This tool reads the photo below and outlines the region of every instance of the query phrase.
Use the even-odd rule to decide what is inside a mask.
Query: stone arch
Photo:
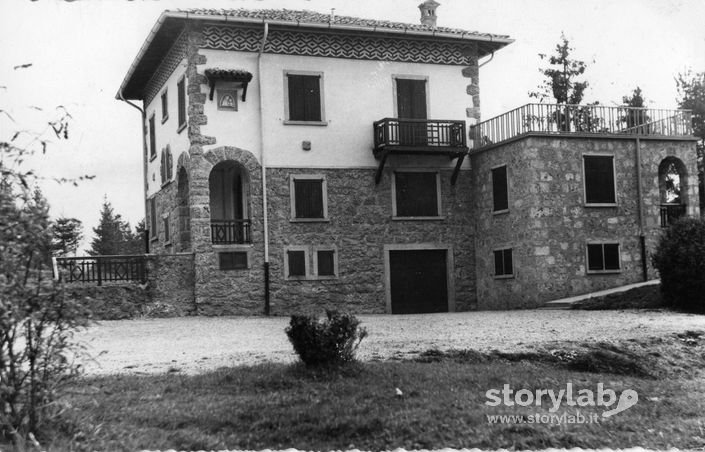
[[[686,214],[688,202],[688,175],[686,166],[678,157],[668,156],[661,161],[658,170],[659,191],[660,199],[660,218],[662,226],[666,226],[674,221],[678,218]]]

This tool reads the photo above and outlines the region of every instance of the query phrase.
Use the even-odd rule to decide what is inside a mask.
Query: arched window
[[[685,215],[687,207],[687,172],[684,164],[680,159],[673,157],[666,157],[659,165],[660,218],[662,227],[666,227],[678,218]]]
[[[233,161],[227,161],[217,164],[212,170],[209,177],[211,226],[211,234],[213,243],[250,243],[249,192],[249,175],[246,169],[238,163]]]

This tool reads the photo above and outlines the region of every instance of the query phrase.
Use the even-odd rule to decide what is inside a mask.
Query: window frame
[[[318,71],[284,70],[283,75],[284,121],[282,122],[286,125],[304,125],[327,126],[325,110],[324,76],[324,72]],[[319,98],[320,120],[316,121],[317,120],[295,120],[290,118],[290,104],[289,81],[289,75],[317,77],[319,82]]]
[[[312,275],[309,256],[310,252],[310,246],[298,246],[294,245],[285,247],[284,252],[284,276],[286,280],[305,280],[310,279]],[[304,275],[290,275],[289,254],[291,252],[304,252]]]
[[[316,246],[312,247],[311,251],[312,257],[312,276],[316,279],[322,280],[329,279],[337,279],[339,276],[338,251],[336,245],[330,246]],[[333,252],[333,275],[323,275],[319,274],[318,259],[318,252]]]
[[[440,170],[415,169],[398,169],[392,172],[392,185],[391,189],[392,201],[392,219],[395,220],[405,221],[414,220],[444,220],[445,218],[442,214],[443,210],[442,203],[441,183]],[[436,204],[437,210],[436,215],[418,216],[399,216],[397,209],[397,173],[433,173],[436,177]]]
[[[585,207],[617,207],[617,178],[615,160],[614,154],[602,153],[587,153],[582,155],[583,199]],[[613,187],[612,186],[614,202],[588,202],[587,172],[586,171],[586,157],[591,158],[597,157],[598,158],[610,158],[611,160],[612,169]]]
[[[177,82],[177,118],[178,122],[177,127],[177,133],[179,133],[186,128],[187,122],[187,107],[186,84],[186,79],[185,75],[182,75]]]
[[[494,279],[511,279],[515,277],[515,260],[513,254],[513,247],[502,247],[493,249],[494,269]],[[497,253],[501,253],[502,263],[502,267],[505,273],[498,274],[496,273],[497,263]],[[505,266],[506,260],[505,253],[508,251],[511,258],[511,273],[506,273],[506,270]]]
[[[161,120],[161,124],[164,124],[169,119],[168,98],[168,88],[165,88],[163,92],[161,93],[160,98],[161,99],[160,103],[162,111]]]
[[[492,198],[493,205],[492,208],[492,213],[496,215],[508,213],[510,204],[509,199],[509,179],[508,166],[505,162],[505,164],[498,165],[491,168],[491,172]],[[504,167],[505,182],[506,208],[501,209],[497,209],[495,193],[495,171]]]
[[[327,200],[328,196],[327,191],[327,177],[323,174],[291,174],[289,178],[290,196],[290,222],[329,222],[328,211],[328,204]],[[323,218],[296,217],[296,198],[295,181],[297,180],[321,180],[321,186],[322,198]]]
[[[585,246],[585,252],[586,274],[614,274],[621,273],[623,270],[621,256],[621,244],[617,241],[588,241]],[[602,249],[602,269],[598,270],[590,269],[589,246],[601,245]],[[617,248],[617,261],[618,269],[606,269],[605,260],[605,245],[616,246]]]
[[[148,120],[148,135],[150,150],[149,148],[150,155],[150,159],[149,157],[150,162],[157,158],[156,139],[155,113],[153,112]]]
[[[250,253],[245,250],[228,250],[226,251],[218,251],[218,269],[222,271],[229,271],[248,270],[250,267]],[[245,257],[245,266],[236,266],[225,268],[223,266],[223,255],[233,255],[235,254],[244,255]]]

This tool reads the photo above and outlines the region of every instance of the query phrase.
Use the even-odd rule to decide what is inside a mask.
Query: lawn
[[[339,369],[310,370],[300,365],[266,364],[228,368],[191,377],[172,372],[157,376],[117,375],[80,380],[61,401],[66,410],[61,421],[39,439],[48,450],[236,449],[282,449],[329,450],[344,449],[379,450],[454,447],[508,448],[591,447],[701,448],[705,446],[705,384],[702,371],[705,361],[705,337],[699,332],[665,337],[609,343],[557,343],[520,354],[463,350],[448,352],[430,350],[413,360],[367,361]],[[487,391],[508,385],[516,390],[564,390],[570,382],[576,395],[582,388],[595,391],[599,382],[619,395],[628,388],[638,392],[637,404],[609,418],[600,417],[606,407],[570,407],[563,403],[555,413],[550,413],[551,402],[525,407],[487,406]],[[599,422],[586,424],[553,423],[488,423],[488,415],[578,414],[587,417],[594,413]]]

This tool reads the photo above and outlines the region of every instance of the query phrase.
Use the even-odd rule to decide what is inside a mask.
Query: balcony
[[[672,224],[677,220],[682,217],[686,215],[686,205],[682,204],[660,204],[660,221],[661,227],[667,227]]]
[[[469,135],[472,140],[472,149],[476,150],[488,147],[523,136],[535,134],[546,135],[580,136],[585,137],[607,135],[622,137],[628,136],[641,137],[691,137],[693,132],[692,128],[691,111],[625,107],[614,107],[595,105],[536,104],[528,104],[471,127]]]
[[[212,243],[221,245],[228,244],[247,244],[251,243],[250,224],[251,223],[249,219],[242,219],[238,220],[211,220],[211,233]]]
[[[384,165],[388,156],[392,154],[419,155],[440,155],[458,159],[452,180],[453,184],[460,166],[468,150],[465,132],[465,121],[451,120],[434,120],[385,118],[373,123],[374,133],[374,155],[376,159],[381,160],[379,168],[374,182],[379,183]]]

